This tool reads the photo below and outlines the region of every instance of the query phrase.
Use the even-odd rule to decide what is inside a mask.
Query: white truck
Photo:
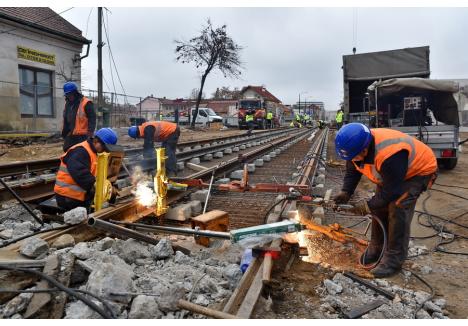
[[[199,108],[199,109],[195,124],[199,126],[207,126],[211,123],[219,122],[223,123],[223,118],[215,113],[213,109],[209,108]],[[179,116],[179,125],[189,125],[189,116]],[[163,120],[175,122],[175,117],[165,117]],[[194,116],[195,108],[191,108],[190,112],[190,121],[192,121],[191,118]]]

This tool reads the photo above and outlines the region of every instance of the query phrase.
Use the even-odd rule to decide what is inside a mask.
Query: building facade
[[[41,7],[30,8],[0,7],[0,131],[59,131],[62,126],[64,100],[62,87],[66,81],[71,80],[81,86],[81,53],[84,45],[88,45],[92,42],[83,37],[81,31],[49,8]]]

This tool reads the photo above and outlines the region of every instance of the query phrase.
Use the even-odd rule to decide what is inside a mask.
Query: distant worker
[[[335,140],[336,152],[338,156],[347,161],[342,191],[333,199],[337,205],[347,203],[354,192],[363,174],[371,181],[377,185],[375,195],[369,200],[361,200],[355,204],[355,212],[364,215],[373,214],[370,244],[360,260],[365,264],[377,264],[370,272],[376,277],[388,277],[398,272],[407,256],[410,234],[410,227],[416,203],[421,193],[430,188],[436,177],[437,171],[437,162],[433,151],[426,145],[418,140],[399,131],[384,128],[370,129],[361,123],[351,123],[342,127],[337,134]],[[384,232],[388,238],[387,247],[383,248]],[[385,227],[385,231],[382,230],[375,216],[379,218]],[[383,255],[382,260],[378,261],[383,249]]]
[[[97,153],[107,152],[111,152],[118,139],[117,135],[111,128],[102,128],[91,138],[69,148],[60,158],[60,166],[56,178],[54,189],[56,197],[57,205],[64,210],[70,210],[77,207],[82,207],[89,208],[94,196],[94,189],[95,179],[97,172]]]
[[[265,126],[269,129],[272,129],[273,127],[273,113],[270,111],[268,111],[266,117],[266,122],[267,126]]]
[[[246,114],[245,116],[245,120],[247,125],[248,130],[247,132],[247,136],[249,136],[251,135],[254,128],[254,116],[255,112],[253,109],[249,109]]]
[[[304,123],[306,126],[310,124],[310,118],[309,114],[304,114]]]
[[[92,137],[96,126],[96,115],[93,103],[87,98],[78,92],[77,85],[73,82],[68,82],[63,85],[64,95],[66,99],[63,115],[62,137],[64,138],[63,151],[65,152],[72,146],[87,140],[88,137]]]
[[[336,114],[335,118],[337,125],[337,130],[338,130],[342,127],[343,123],[343,118],[344,114],[342,109],[339,109]]]
[[[143,153],[144,158],[149,159],[155,158],[154,142],[162,142],[162,146],[165,150],[167,158],[166,165],[167,176],[175,176],[177,172],[176,148],[180,134],[180,129],[178,125],[174,123],[165,121],[148,121],[139,126],[133,126],[129,128],[128,135],[133,138],[144,138]]]

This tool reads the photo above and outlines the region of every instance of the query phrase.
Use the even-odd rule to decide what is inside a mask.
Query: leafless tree
[[[199,90],[198,88],[193,88],[190,93],[189,98],[191,100],[196,100],[198,98]],[[202,99],[206,98],[205,97],[205,93],[202,93],[201,98]]]
[[[241,73],[241,68],[240,52],[243,48],[236,44],[232,38],[226,33],[227,26],[223,25],[220,27],[214,28],[210,20],[211,19],[207,19],[207,24],[203,28],[200,35],[193,38],[188,41],[175,40],[176,46],[175,52],[177,56],[176,60],[183,63],[195,63],[196,67],[201,72],[200,85],[196,103],[196,109],[191,124],[192,128],[195,127],[195,121],[198,114],[199,105],[202,97],[203,89],[206,79],[209,74],[213,69],[217,69],[221,71],[225,77],[231,77],[238,78]]]

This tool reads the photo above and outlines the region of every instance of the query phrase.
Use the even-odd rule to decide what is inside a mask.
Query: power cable
[[[95,7],[91,7],[90,12],[89,12],[86,25],[85,38],[87,37],[88,29],[90,18],[91,15],[94,8]]]
[[[54,12],[54,14],[45,18],[39,20],[34,22],[28,23],[31,24],[37,24],[45,21],[52,18],[60,15],[74,8],[75,7],[71,7],[61,12],[57,13]],[[15,27],[13,28],[8,30],[0,31],[0,34],[8,33],[18,29],[20,27]]]
[[[414,312],[413,318],[416,318],[416,315],[419,310],[423,307],[426,302],[433,299],[435,295],[435,291],[433,287],[425,280],[420,276],[414,272],[414,271],[403,268],[401,270],[409,272],[416,278],[426,286],[430,289],[431,292],[429,297],[424,300],[416,309]]]
[[[106,33],[106,38],[108,42],[108,54],[109,66],[109,70],[111,75],[111,79],[113,87],[114,93],[117,93],[114,80],[112,64],[111,60],[111,56],[109,39],[107,36],[107,31]],[[106,32],[109,28],[108,15],[106,10],[106,16],[105,14],[106,20],[104,24],[105,28],[105,30]],[[106,26],[107,24],[107,28],[106,30]]]
[[[453,193],[448,192],[443,190],[431,188],[431,191],[435,191],[447,194],[461,199],[468,200],[468,198],[463,196],[458,195]]]
[[[87,298],[73,289],[67,287],[48,275],[42,272],[33,269],[19,268],[2,265],[0,263],[0,269],[23,272],[36,275],[45,280],[52,285],[61,290],[81,301],[91,308],[91,309],[95,311],[105,319],[110,319],[113,318],[109,315],[92,301]]]

